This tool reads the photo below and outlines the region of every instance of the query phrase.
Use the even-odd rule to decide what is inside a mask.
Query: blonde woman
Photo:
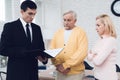
[[[114,26],[110,18],[107,14],[103,14],[97,17],[96,18],[96,30],[98,34],[100,37],[100,39],[96,42],[94,46],[88,53],[88,59],[90,62],[91,60],[94,65],[94,75],[96,79],[94,80],[118,80],[117,74],[116,71],[116,65],[115,67],[116,62],[116,58],[117,48],[116,39],[117,35],[116,37],[116,32],[114,28]]]

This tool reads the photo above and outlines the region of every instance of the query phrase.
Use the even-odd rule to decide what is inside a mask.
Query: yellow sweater
[[[64,45],[64,29],[61,29],[57,31],[53,38],[51,42],[50,48],[53,49],[60,48],[64,48],[62,52],[54,58],[53,57],[52,61],[54,65],[61,64],[62,64],[65,69],[68,68],[70,68],[70,72],[67,74],[77,74],[84,71],[85,69],[84,63],[83,62],[86,56],[87,56],[88,42],[86,34],[83,29],[82,29],[79,27],[74,27],[72,30],[71,34],[68,41],[66,45]]]

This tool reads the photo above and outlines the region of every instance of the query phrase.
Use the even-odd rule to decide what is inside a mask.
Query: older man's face
[[[63,16],[63,21],[64,19],[63,23],[64,21],[64,26],[66,30],[70,30],[74,28],[75,26],[76,19],[74,18],[72,14],[67,14]]]

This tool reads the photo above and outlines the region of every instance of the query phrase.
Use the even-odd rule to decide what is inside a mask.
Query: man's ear
[[[75,19],[75,24],[77,20],[78,19]]]
[[[78,19],[75,19],[75,23],[77,20]]]
[[[24,11],[21,9],[20,12],[22,15]]]

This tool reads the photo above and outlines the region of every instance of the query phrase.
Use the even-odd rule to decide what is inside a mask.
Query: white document
[[[64,48],[58,48],[56,49],[51,49],[43,51],[45,52],[49,55],[53,57],[54,57],[60,53],[63,49]]]

